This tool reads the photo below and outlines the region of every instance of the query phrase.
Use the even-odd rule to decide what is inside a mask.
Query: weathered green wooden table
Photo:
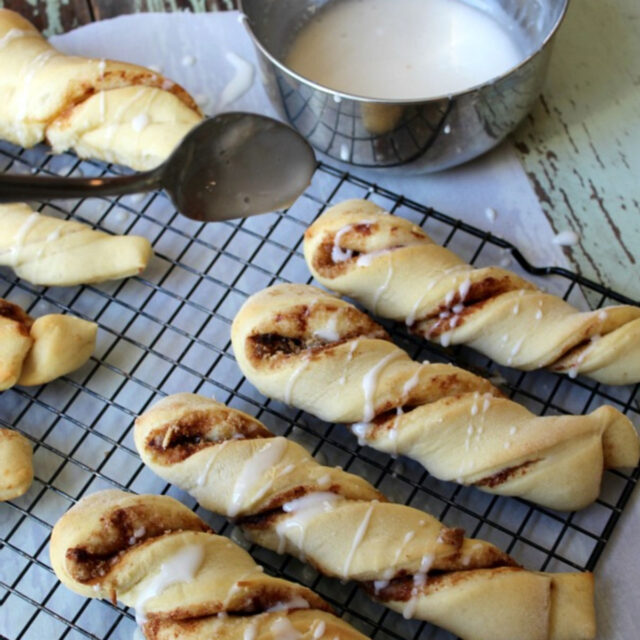
[[[565,251],[581,273],[640,300],[640,2],[636,0],[573,0],[566,20],[558,36],[547,87],[533,112],[512,138],[552,227],[557,231],[572,229],[580,235],[580,244]],[[63,31],[84,23],[125,13],[144,11],[166,11],[184,8],[199,11],[233,8],[235,0],[3,0],[0,5],[20,11],[48,34]]]

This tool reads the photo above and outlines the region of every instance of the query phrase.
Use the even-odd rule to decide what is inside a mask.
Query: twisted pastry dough
[[[15,385],[34,386],[49,382],[61,376],[76,370],[86,362],[94,351],[97,328],[95,324],[72,316],[56,314],[46,315],[34,320],[30,317],[18,306],[0,298],[0,392]]]
[[[24,494],[29,488],[33,479],[32,450],[30,443],[25,437],[15,431],[0,427],[0,501],[11,500]]]
[[[11,267],[18,276],[33,284],[49,286],[71,286],[124,278],[141,273],[146,267],[152,255],[151,243],[145,238],[137,236],[114,236],[92,229],[87,225],[73,221],[61,220],[34,212],[25,204],[0,205],[0,224],[2,231],[0,238],[0,265]]]
[[[139,170],[151,169],[164,161],[186,133],[203,119],[201,113],[191,96],[180,86],[148,69],[123,62],[83,58],[62,54],[47,42],[31,23],[12,11],[0,10],[0,137],[25,147],[30,147],[47,139],[57,154],[72,148],[81,157],[92,157],[129,166]]]
[[[316,288],[304,285],[277,285],[252,296],[239,311],[232,325],[232,341],[236,359],[245,376],[264,394],[301,409],[329,422],[349,423],[362,444],[393,454],[403,454],[420,462],[437,478],[477,487],[487,492],[520,497],[555,509],[570,510],[583,508],[597,498],[604,468],[635,466],[640,455],[639,439],[631,422],[615,409],[607,405],[586,416],[537,416],[504,396],[486,380],[449,364],[416,363],[390,340],[383,329],[355,307]]]
[[[217,535],[197,516],[181,503],[167,496],[136,495],[116,490],[107,490],[85,497],[56,523],[52,532],[50,550],[52,566],[60,581],[73,591],[90,598],[104,598],[137,608],[136,618],[148,640],[249,640],[273,640],[288,638],[292,640],[367,640],[364,636],[331,614],[327,602],[305,587],[266,575],[249,554],[226,538]]]
[[[390,503],[368,482],[343,470],[319,465],[299,444],[273,435],[256,419],[209,399],[186,393],[165,398],[135,421],[135,443],[144,462],[160,476],[192,494],[205,508],[236,518],[251,540],[275,551],[291,553],[329,576],[359,581],[369,594],[406,617],[434,622],[466,640],[546,640],[595,638],[592,574],[544,574],[523,570],[508,556],[487,542],[464,538],[463,530],[447,528],[433,517],[411,507]]]
[[[581,373],[607,385],[640,382],[640,307],[617,306],[590,312],[580,312],[556,296],[544,293],[513,273],[496,267],[475,268],[465,263],[449,250],[434,243],[421,228],[402,218],[389,215],[371,201],[349,200],[326,211],[305,233],[304,248],[306,261],[315,278],[330,289],[353,298],[378,315],[405,323],[416,333],[443,345],[466,344],[502,364],[525,370],[547,367],[574,377]]]

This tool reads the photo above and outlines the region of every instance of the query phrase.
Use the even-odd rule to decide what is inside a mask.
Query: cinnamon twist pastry
[[[0,298],[0,392],[16,385],[33,386],[43,384],[76,370],[86,362],[94,351],[97,329],[95,324],[72,316],[56,314],[46,315],[34,320],[18,306]]]
[[[71,286],[124,278],[141,273],[146,267],[152,255],[151,243],[145,238],[137,236],[114,236],[92,229],[87,225],[70,220],[62,220],[35,212],[25,204],[0,205],[0,265],[11,267],[18,276],[33,284],[48,286]]]
[[[80,157],[90,157],[126,165],[139,170],[151,169],[164,161],[186,133],[203,119],[201,113],[191,96],[180,86],[150,70],[136,65],[108,60],[89,59],[62,54],[46,41],[31,23],[12,11],[0,9],[0,137],[27,148],[47,139],[57,154],[72,148]]]
[[[60,581],[73,591],[90,598],[104,598],[136,608],[136,619],[148,640],[273,640],[288,638],[292,640],[367,640],[364,636],[332,614],[328,603],[305,587],[266,575],[249,554],[226,538],[216,535],[200,518],[179,502],[167,496],[136,495],[116,490],[105,490],[84,498],[57,521],[52,532],[50,550],[52,566]]]
[[[449,364],[416,363],[391,341],[383,329],[350,304],[314,287],[303,285],[277,285],[252,296],[239,311],[232,325],[232,341],[236,359],[245,376],[265,395],[304,410],[324,420],[349,424],[361,443],[392,454],[402,454],[421,462],[434,477],[477,487],[488,492],[525,498],[536,503],[560,510],[582,509],[598,497],[604,468],[636,466],[640,455],[639,439],[628,417],[607,405],[586,416],[537,416],[509,399],[486,380]]]
[[[487,542],[465,538],[462,529],[448,529],[432,516],[411,507],[389,503],[374,487],[356,475],[317,463],[303,447],[283,437],[276,437],[254,418],[209,399],[186,393],[165,398],[136,420],[135,443],[144,462],[160,476],[187,491],[206,508],[236,519],[251,540],[275,551],[291,553],[329,576],[358,581],[372,597],[405,616],[435,623],[466,640],[546,640],[595,638],[592,574],[547,574],[527,571],[517,566],[513,559]]]
[[[413,332],[444,345],[466,344],[502,364],[525,370],[547,367],[574,377],[580,373],[606,384],[625,384],[640,382],[640,307],[616,306],[590,312],[580,312],[556,296],[544,293],[512,272],[496,267],[473,268],[449,250],[434,243],[421,228],[402,218],[386,214],[379,206],[365,200],[349,200],[326,211],[305,233],[304,248],[306,261],[315,278],[330,289],[353,298],[378,315],[406,323]]]
[[[24,494],[30,487],[33,480],[32,448],[28,440],[18,432],[4,428],[0,428],[0,501],[11,500]]]

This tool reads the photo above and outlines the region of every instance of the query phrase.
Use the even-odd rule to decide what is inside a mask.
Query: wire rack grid
[[[452,636],[425,623],[408,621],[367,599],[355,586],[326,578],[296,560],[250,546],[232,524],[200,508],[189,496],[165,483],[142,465],[132,440],[133,419],[163,395],[181,391],[200,392],[257,416],[275,433],[288,436],[306,446],[323,464],[338,465],[365,477],[392,499],[426,510],[452,526],[463,526],[469,535],[493,541],[530,569],[554,571],[594,569],[640,474],[607,471],[600,500],[577,514],[564,514],[442,482],[430,477],[419,464],[360,447],[344,428],[322,422],[277,402],[265,400],[240,374],[231,351],[228,329],[237,310],[249,295],[276,282],[311,282],[301,251],[303,230],[328,206],[350,197],[370,198],[396,214],[412,219],[436,239],[476,265],[506,263],[578,306],[586,306],[585,293],[597,294],[599,305],[632,301],[560,268],[534,269],[516,249],[501,239],[322,163],[306,193],[287,211],[234,222],[205,225],[181,218],[163,194],[71,201],[40,207],[46,214],[77,219],[109,232],[147,235],[154,243],[155,256],[143,276],[105,285],[68,288],[37,288],[17,279],[6,269],[0,270],[0,296],[22,305],[33,315],[65,311],[99,323],[97,353],[81,370],[40,388],[13,388],[0,396],[0,425],[15,428],[33,442],[36,479],[27,495],[0,506],[0,636],[11,640],[52,639],[131,639],[135,626],[131,612],[120,606],[76,596],[58,583],[48,561],[48,539],[53,524],[78,498],[111,486],[136,492],[169,493],[196,510],[214,529],[244,545],[269,572],[306,584],[326,598],[345,618],[373,639],[446,640]],[[515,399],[539,414],[584,413],[608,402],[639,423],[638,386],[610,388],[582,379],[573,380],[545,372],[522,373],[502,368],[464,348],[442,350],[384,322],[398,344],[419,360],[451,361],[494,378]],[[42,149],[24,150],[0,144],[0,170],[62,175],[104,175],[117,173],[119,169],[69,156],[52,156]]]

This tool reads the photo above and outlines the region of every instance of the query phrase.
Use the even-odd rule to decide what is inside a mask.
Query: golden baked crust
[[[419,227],[401,217],[389,214],[371,201],[349,200],[326,210],[305,233],[304,252],[308,267],[319,282],[332,290],[355,299],[376,314],[407,324],[413,332],[444,345],[466,344],[502,364],[525,370],[547,367],[573,376],[581,374],[606,384],[626,384],[640,381],[640,308],[622,305],[590,312],[580,312],[558,297],[541,291],[512,272],[496,267],[473,268],[446,248],[438,245]]]
[[[0,298],[0,391],[5,390],[17,384],[27,386],[44,384],[81,367],[89,358],[94,350],[97,331],[97,325],[79,318],[67,315],[51,314],[40,317],[34,321],[20,307]]]
[[[598,497],[604,467],[636,466],[640,455],[640,444],[634,426],[622,413],[607,405],[586,416],[538,416],[507,398],[486,380],[452,365],[413,362],[407,354],[387,339],[382,328],[348,303],[314,287],[303,285],[277,285],[249,297],[232,323],[233,350],[242,372],[263,394],[302,409],[326,421],[348,423],[362,443],[392,454],[403,454],[422,463],[436,478],[475,486],[489,492],[521,497],[558,510],[582,509]]]
[[[487,542],[465,538],[462,529],[449,529],[429,514],[408,506],[389,503],[375,488],[361,478],[337,468],[321,466],[297,443],[274,435],[252,417],[204,397],[185,393],[166,397],[136,420],[134,438],[143,462],[164,479],[189,492],[202,506],[235,519],[250,539],[270,549],[290,553],[334,578],[357,580],[371,596],[409,618],[423,619],[439,625],[468,640],[502,639],[535,640],[595,638],[592,574],[546,574],[522,570],[509,556]]]
[[[126,165],[139,170],[149,169],[161,164],[190,129],[202,120],[202,115],[192,97],[179,85],[146,68],[122,62],[68,56],[58,51],[44,39],[32,24],[13,11],[0,8],[0,137],[27,148],[47,139],[57,153],[73,148],[81,157],[90,157]]]
[[[113,236],[73,220],[63,220],[34,212],[27,204],[0,205],[0,265],[11,267],[19,277],[33,284],[48,286],[70,286],[95,283],[124,278],[140,274],[146,267],[152,255],[151,243],[141,236]]]
[[[109,489],[84,498],[57,522],[52,533],[50,549],[52,567],[63,584],[83,596],[106,598],[136,607],[138,620],[148,640],[227,638],[237,640],[253,637],[265,640],[278,637],[278,630],[298,629],[301,638],[312,639],[366,640],[364,636],[332,615],[326,602],[305,587],[266,575],[249,554],[226,538],[214,534],[205,523],[181,503],[167,496],[137,495]]]
[[[32,452],[31,444],[23,435],[11,430],[0,427],[0,501],[11,500],[24,494],[29,488],[33,479]]]

